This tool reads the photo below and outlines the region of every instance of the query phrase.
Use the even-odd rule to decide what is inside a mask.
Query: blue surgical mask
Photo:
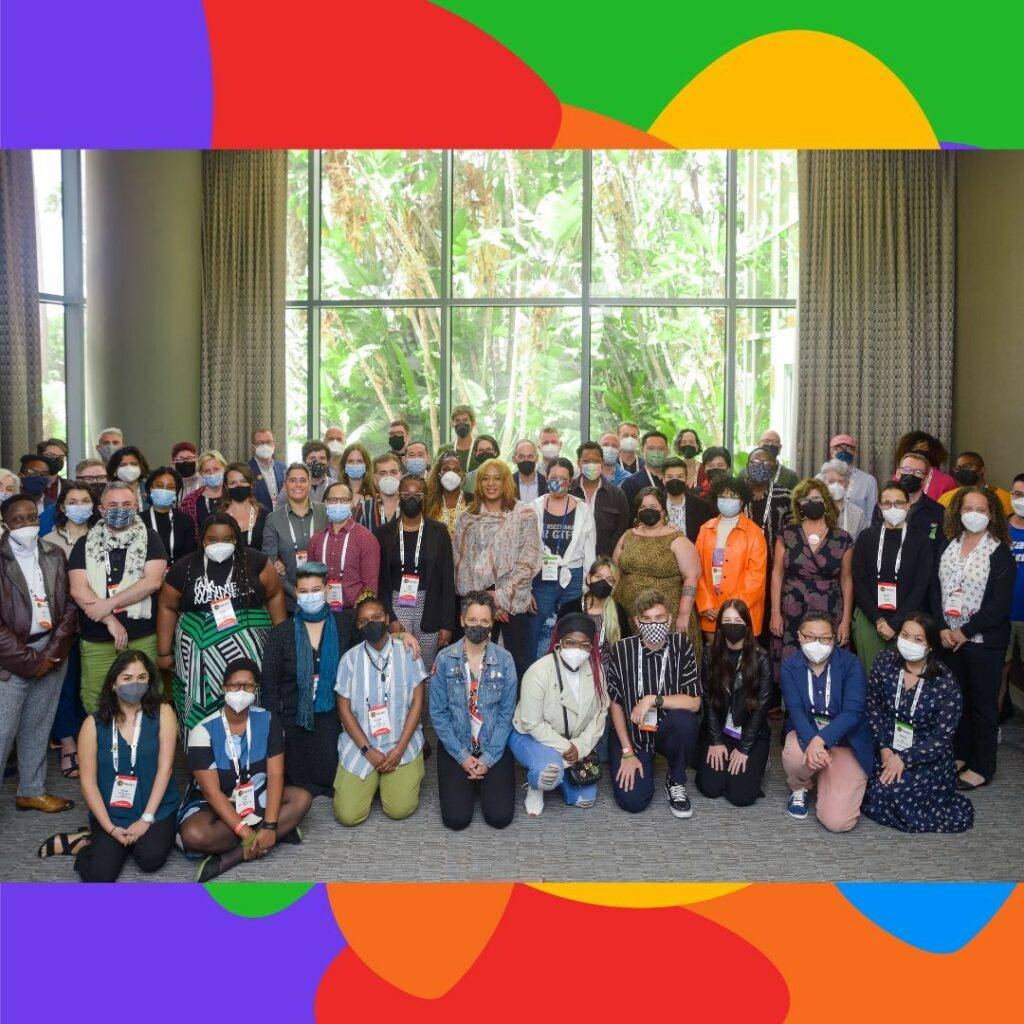
[[[205,487],[212,489],[219,488],[223,482],[224,476],[223,472],[219,472],[212,474],[202,474],[202,480]]]
[[[66,505],[64,511],[68,520],[79,525],[83,524],[89,520],[93,513],[93,505]]]
[[[103,518],[107,526],[111,528],[118,529],[128,527],[134,521],[136,514],[136,510],[131,507],[123,508],[120,507],[107,509],[103,511]]]
[[[737,516],[741,509],[741,500],[737,498],[721,497],[717,499],[717,507],[722,517],[731,518]]]
[[[163,488],[155,488],[149,492],[149,497],[153,505],[158,508],[169,508],[174,505],[177,496],[174,490]]]
[[[836,459],[849,465],[854,462],[854,458],[853,454],[847,451],[838,451],[835,456]]]
[[[354,463],[345,466],[345,474],[349,479],[356,480],[364,478],[366,474],[366,467],[364,463]]]
[[[420,457],[411,457],[406,460],[406,468],[409,473],[419,476],[423,476],[427,468],[427,459]]]
[[[327,504],[326,509],[327,518],[333,523],[341,523],[346,521],[351,517],[352,510],[350,505],[344,502]]]
[[[296,601],[299,607],[304,613],[311,614],[316,614],[322,609],[326,602],[326,596],[323,590],[296,594]]]

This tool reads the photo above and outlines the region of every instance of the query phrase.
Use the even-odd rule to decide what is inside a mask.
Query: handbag
[[[602,767],[596,753],[592,751],[586,757],[580,758],[573,764],[566,766],[564,770],[570,784],[578,788],[596,784],[602,775]],[[553,654],[560,695],[564,692],[561,672],[558,655]],[[566,738],[571,740],[572,736],[569,726],[567,711],[563,702],[562,707]]]

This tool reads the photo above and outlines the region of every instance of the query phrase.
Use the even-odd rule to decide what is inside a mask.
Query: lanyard
[[[379,498],[379,525],[384,525],[400,516],[400,511],[397,504],[393,513],[390,517],[386,517],[384,507],[383,498]]]
[[[252,536],[255,524],[258,517],[257,510],[250,506],[249,519],[249,525],[246,534],[247,542],[248,546],[251,546]]]
[[[904,691],[904,683],[905,671],[901,669],[899,677],[895,700],[894,707],[898,717],[899,708]],[[923,678],[919,678],[915,688],[914,696],[908,718],[908,723],[912,722],[921,692],[922,688]]]
[[[831,698],[831,668],[830,665],[826,668],[825,699],[824,713],[828,714]],[[808,693],[812,714],[814,713],[815,707],[813,683],[814,677],[812,670],[808,667]]]
[[[352,531],[350,528],[346,533],[343,543],[339,568],[339,578],[343,577],[345,566],[347,559],[347,549],[352,535]],[[324,546],[326,553],[326,543]]]
[[[894,566],[893,575],[898,577],[901,562],[902,550],[906,535],[907,529],[906,522],[901,529],[901,534],[899,546],[897,550]],[[880,531],[880,536],[877,554],[876,569],[877,575],[880,580],[881,572],[884,541],[887,532],[887,528],[883,526]]]
[[[379,675],[381,687],[383,688],[383,703],[388,704],[394,678],[394,666],[390,648],[386,657],[379,664],[370,653],[370,645],[364,640],[363,645],[366,657],[372,667]],[[370,705],[370,686],[367,685],[365,698],[368,708]]]
[[[417,536],[416,545],[414,555],[414,563],[412,571],[414,574],[418,572],[421,545],[424,529],[424,521],[421,515]],[[405,572],[405,553],[404,536],[405,532],[400,522],[398,531],[399,537],[400,572]]]
[[[222,706],[221,715],[225,732],[225,744],[236,775],[236,785],[240,785],[242,781],[238,753],[235,746],[236,737],[231,733],[226,715]],[[251,728],[251,715],[247,714],[245,735],[246,739],[246,775],[249,776],[250,768],[252,743]]]
[[[222,588],[228,596],[230,596],[234,565],[233,560],[225,583]],[[204,568],[204,578],[207,582],[211,591],[214,586],[218,586],[208,577],[208,558],[204,552],[203,558]]]
[[[133,736],[130,746],[131,767],[130,774],[134,777],[138,745],[142,721],[142,712],[140,707],[136,714]],[[111,754],[114,772],[117,776],[119,769],[119,732],[115,718],[111,724],[112,733]]]
[[[293,514],[290,508],[287,508],[286,517],[291,538],[295,552],[299,552],[299,547],[293,527],[292,520]],[[309,541],[308,535],[305,539],[307,546]],[[312,516],[310,521],[312,524]]]
[[[168,510],[169,531],[168,532],[168,560],[171,564],[174,559],[174,514],[173,510]],[[150,513],[151,526],[154,532],[159,533],[155,514],[155,510],[151,506]]]
[[[669,644],[666,640],[665,646],[661,649],[662,659],[655,694],[661,694],[664,692],[664,680],[667,669],[669,657]],[[637,672],[638,674],[638,695],[643,695],[645,689],[643,675],[643,655],[644,647],[641,640],[638,644]],[[651,651],[652,655],[658,653]]]
[[[571,505],[569,498],[567,497],[565,510],[563,513],[559,525],[559,535],[561,539],[565,540],[565,546],[561,551],[557,551],[559,540],[553,540],[555,551],[551,552],[559,557],[563,556],[569,545],[571,539],[567,540],[563,537],[566,521]],[[548,497],[545,497],[544,506],[544,511],[547,512],[548,508]]]
[[[847,528],[848,518],[848,500],[844,498],[843,505],[841,527],[844,531],[848,532]]]
[[[659,489],[656,481],[651,474],[649,469],[645,466],[645,472],[652,488]]]

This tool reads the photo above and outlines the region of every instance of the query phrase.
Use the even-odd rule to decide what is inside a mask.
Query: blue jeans
[[[571,577],[568,587],[562,588],[557,580],[543,581],[539,573],[534,579],[532,591],[537,607],[537,613],[529,618],[528,649],[533,659],[538,659],[547,653],[556,619],[558,606],[579,598],[582,594],[583,568],[571,569]]]
[[[80,686],[81,670],[79,641],[77,637],[70,647],[67,662],[67,669],[61,691],[56,714],[51,731],[51,740],[58,741],[70,737],[76,739],[84,717],[84,711],[81,706],[80,697]]]
[[[548,791],[559,788],[566,804],[570,806],[588,805],[593,803],[596,799],[598,788],[597,784],[581,787],[572,786],[566,779],[561,754],[530,736],[513,729],[509,739],[509,747],[516,760],[527,769],[528,784],[533,788]],[[557,770],[553,781],[542,782],[541,775],[543,769],[556,766]]]

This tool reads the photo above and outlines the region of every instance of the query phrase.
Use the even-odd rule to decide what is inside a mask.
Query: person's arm
[[[159,710],[159,743],[157,768],[149,799],[142,813],[155,815],[171,782],[177,741],[177,720],[172,705],[163,702]],[[136,842],[151,826],[141,816],[125,830]]]
[[[677,631],[686,632],[691,611],[697,591],[697,585],[701,575],[701,567],[700,560],[692,543],[684,536],[680,536],[672,542],[671,548],[676,557],[677,564],[682,580],[682,585],[677,617]]]
[[[878,540],[872,536],[869,544],[868,531],[864,530],[858,537],[854,544],[851,568],[854,592],[854,605],[874,626],[880,614],[877,608],[876,567],[875,562],[876,550],[868,550],[877,544]]]
[[[386,613],[390,624],[389,628],[392,634],[397,634],[403,631],[404,627],[395,612],[393,605],[391,575],[392,553],[386,546],[387,540],[385,535],[386,527],[382,526],[373,533],[379,549],[377,594],[384,604]],[[397,553],[394,558],[397,562]]]
[[[375,588],[379,586],[382,560],[381,555],[381,547],[376,538],[371,534],[367,537],[363,537],[364,543],[360,544],[359,556],[360,576],[367,588]],[[399,521],[399,530],[402,525]]]
[[[273,626],[277,625],[287,619],[287,614],[281,578],[274,568],[272,563],[269,559],[259,574],[259,579],[265,593],[265,605]]]
[[[279,753],[267,758],[267,777],[266,806],[263,819],[275,824],[278,822],[284,787],[284,753]],[[259,828],[256,845],[260,856],[276,844],[277,834],[274,828]]]
[[[1008,620],[1012,606],[1015,583],[1016,562],[1008,547],[1001,542],[990,557],[989,577],[981,607],[960,629],[968,640],[1000,626]]]
[[[505,751],[512,729],[512,720],[517,700],[518,683],[514,662],[510,654],[503,651],[502,666],[504,688],[496,712],[497,718],[492,727],[489,748],[482,751],[479,760],[489,768],[496,764]]]
[[[740,575],[735,595],[746,603],[756,626],[763,618],[764,597],[767,571],[767,547],[762,531],[758,529],[747,533],[748,544],[746,565]]]
[[[54,608],[54,627],[49,640],[42,653],[46,663],[52,666],[59,665],[67,656],[71,645],[78,631],[78,609],[70,595],[69,589],[65,589],[65,599],[62,606]],[[63,560],[60,571],[66,573],[66,567]]]
[[[516,561],[511,571],[505,574],[503,579],[496,581],[495,600],[500,611],[509,613],[516,594],[522,591],[532,591],[533,579],[540,570],[542,565],[541,547],[535,508],[528,505],[522,513],[511,513],[518,516],[516,523],[518,538]]]
[[[424,706],[424,685],[425,673],[421,673],[421,679],[414,689],[412,701],[407,713],[402,732],[396,744],[386,756],[384,763],[379,770],[386,773],[396,770],[414,734],[419,727]]]
[[[852,548],[847,548],[842,558],[840,572],[840,584],[843,602],[842,614],[838,631],[838,640],[840,645],[846,645],[849,641],[853,607],[852,555]]]
[[[356,747],[360,749],[365,746],[369,748],[364,756],[374,770],[379,770],[384,763],[385,759],[383,752],[373,746],[371,741],[362,730],[352,710],[350,699],[339,695],[337,699],[338,712],[344,731],[352,740]]]
[[[713,702],[709,700],[705,702],[704,720],[709,745],[716,746],[722,744],[722,722],[718,711]],[[710,646],[706,646],[704,652],[702,660],[702,673],[704,685],[704,692],[707,693],[711,674],[711,655]]]
[[[271,565],[279,558],[279,539],[276,526],[273,515],[268,515],[264,523],[262,551],[267,555]]]
[[[860,660],[851,656],[848,662],[849,670],[843,682],[843,697],[840,712],[819,733],[827,748],[833,747],[853,729],[864,720],[864,713],[866,682]]]
[[[592,511],[582,498],[577,500],[577,509],[583,509],[587,520],[583,537],[583,575],[588,573],[596,558],[596,518]]]
[[[94,718],[90,715],[84,721],[77,740],[77,749],[80,771],[79,781],[83,796],[90,811],[100,828],[115,838],[123,845],[128,844],[125,830],[113,824],[109,816],[106,801],[98,788],[97,777],[97,741]],[[112,728],[116,728],[116,724],[112,724]]]
[[[701,625],[710,625],[717,613],[717,605],[711,580],[711,573],[710,556],[707,546],[703,541],[703,532],[698,537],[695,547],[701,566],[701,570],[698,580],[695,601],[698,612],[702,620]]]
[[[447,677],[441,673],[442,660],[438,659],[435,663],[428,692],[429,716],[438,740],[449,754],[461,765],[471,757],[471,751],[466,747],[462,746],[455,732],[454,721],[449,703]]]
[[[87,611],[89,606],[94,605],[103,599],[93,591],[89,583],[87,571],[83,569],[70,569],[68,574],[69,578],[69,586],[71,595],[76,604],[83,610]]]
[[[562,755],[574,745],[571,740],[563,736],[544,719],[543,712],[544,700],[547,684],[545,667],[541,662],[535,662],[524,675],[517,711],[522,728],[539,742],[554,749]]]
[[[771,586],[771,619],[770,628],[773,635],[781,637],[784,631],[784,624],[781,609],[783,580],[785,565],[785,550],[781,537],[776,537],[773,559],[773,566]]]
[[[124,590],[119,590],[116,596],[116,607],[124,608],[143,600],[158,591],[162,586],[167,567],[167,558],[158,558],[145,561],[142,577],[130,586]]]
[[[180,605],[180,592],[164,581],[158,600],[156,622],[157,646],[157,665],[162,669],[168,670],[172,668],[174,660],[173,651],[173,643]]]
[[[774,683],[770,659],[762,649],[758,656],[758,683],[757,706],[749,715],[741,733],[739,748],[742,753],[749,755],[759,735],[773,697]]]
[[[446,528],[442,526],[437,532],[438,552],[434,571],[439,574],[441,595],[440,621],[441,627],[439,642],[442,646],[450,641],[451,637],[458,625],[458,602],[455,586],[453,553],[452,544]]]
[[[818,735],[817,725],[806,706],[806,690],[801,688],[801,680],[806,687],[806,676],[804,666],[798,663],[800,659],[794,659],[793,664],[783,663],[780,680],[780,684],[786,709],[799,741],[801,748],[805,749],[808,743]]]

